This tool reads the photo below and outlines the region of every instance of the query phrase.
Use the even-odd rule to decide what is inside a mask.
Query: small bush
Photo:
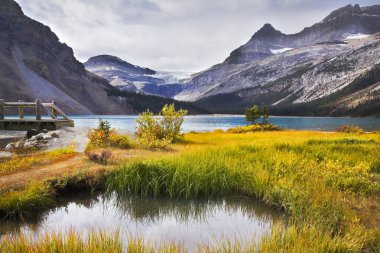
[[[349,133],[364,133],[364,130],[361,128],[357,126],[353,125],[343,125],[336,128],[337,133],[338,132]]]
[[[85,155],[92,161],[103,164],[107,164],[109,159],[112,157],[112,152],[107,150],[103,150],[100,154],[94,153],[95,152],[85,151]]]
[[[123,135],[117,132],[116,130],[112,129],[108,121],[104,121],[100,119],[98,128],[94,129],[91,129],[88,134],[89,144],[89,146],[96,147],[103,147],[101,148],[109,147],[126,148],[130,148],[131,146],[131,141],[129,136],[127,135]]]
[[[227,132],[230,133],[247,133],[261,131],[278,131],[282,129],[278,126],[270,124],[263,124],[257,123],[252,125],[246,126],[240,126],[228,129]]]
[[[165,105],[158,116],[160,117],[155,117],[153,113],[149,111],[143,113],[138,117],[137,122],[137,127],[136,136],[138,139],[138,143],[140,147],[145,148],[162,148],[166,147],[171,143],[175,141],[179,138],[180,132],[180,128],[182,124],[187,111],[182,109],[178,111],[175,110],[174,104],[170,105]]]

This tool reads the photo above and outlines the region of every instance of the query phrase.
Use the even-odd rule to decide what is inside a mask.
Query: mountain
[[[161,71],[156,71],[148,68],[144,68],[134,65],[115,56],[107,55],[101,55],[90,58],[87,62],[83,63],[87,70],[100,76],[106,79],[114,86],[122,91],[135,92],[166,97],[169,97],[177,92],[176,88],[179,85],[175,85],[181,79],[188,77],[188,73],[184,73]],[[165,84],[174,84],[174,85],[166,86],[162,88],[161,86]]]
[[[246,44],[233,51],[225,61],[182,81],[179,91],[173,97],[180,100],[195,101],[201,106],[209,108],[216,113],[242,113],[246,107],[254,103],[271,105],[272,110],[281,114],[302,113],[302,108],[309,108],[303,112],[308,115],[357,115],[356,109],[365,112],[359,108],[367,107],[371,115],[380,114],[379,94],[380,36],[375,33],[380,32],[380,5],[364,7],[348,5],[331,13],[322,21],[295,34],[286,35],[266,23]]]
[[[358,5],[348,5],[331,13],[323,21],[306,28],[300,32],[295,34],[286,35],[277,30],[270,24],[266,24],[257,32],[253,36],[246,44],[233,51],[230,56],[226,59],[226,63],[236,64],[250,62],[253,60],[261,59],[274,54],[289,50],[293,48],[298,48],[326,42],[342,41],[351,34],[373,34],[380,31],[380,5],[362,8]]]
[[[72,49],[65,44],[60,42],[58,37],[52,32],[50,28],[24,15],[20,6],[14,0],[1,0],[0,11],[0,97],[8,101],[33,101],[38,98],[45,102],[55,101],[66,113],[73,114],[136,114],[147,109],[155,111],[161,108],[165,103],[173,103],[179,108],[187,109],[191,114],[208,112],[192,104],[154,96],[146,96],[139,94],[130,94],[126,92],[121,92],[105,79],[85,69],[84,65],[75,58]],[[111,56],[99,56],[91,59],[87,62],[87,66],[92,69],[98,70],[102,68],[102,62],[107,61],[108,67],[124,73],[128,72],[132,76],[146,76],[146,80],[154,80],[151,82],[165,83],[164,79],[151,77],[151,75],[160,75],[155,71],[138,67]],[[105,71],[105,78],[110,78],[113,76],[107,76]],[[162,76],[167,77],[168,73]]]
[[[67,113],[84,114],[124,113],[133,112],[132,108],[123,108],[107,96],[105,89],[113,88],[106,80],[86,71],[83,65],[75,59],[72,49],[59,41],[58,37],[46,26],[24,15],[20,6],[14,0],[1,0],[0,13],[0,97],[8,101],[16,101],[20,100],[29,101],[39,98],[45,101],[55,100],[60,107]]]

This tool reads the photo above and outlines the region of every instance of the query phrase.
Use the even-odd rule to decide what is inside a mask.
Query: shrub
[[[364,130],[361,128],[357,126],[353,125],[343,125],[336,128],[337,133],[338,132],[349,133],[364,133]]]
[[[103,164],[107,164],[108,160],[112,157],[112,152],[107,150],[104,150],[100,153],[102,154],[93,153],[95,152],[85,151],[85,155],[92,161]]]
[[[89,144],[90,146],[97,147],[110,147],[127,148],[131,147],[131,141],[128,135],[123,135],[117,132],[116,130],[112,129],[108,121],[104,121],[100,118],[98,127],[95,129],[91,129],[88,134]]]
[[[277,131],[282,129],[278,126],[270,124],[262,124],[256,123],[258,124],[255,124],[247,126],[240,126],[228,129],[227,132],[230,133],[245,133],[261,131]]]
[[[259,109],[257,105],[255,105],[245,111],[245,115],[246,121],[251,123],[252,125],[261,115]]]
[[[175,110],[174,104],[170,105],[165,105],[162,110],[158,116],[160,117],[155,117],[153,113],[149,111],[143,113],[138,117],[137,122],[137,127],[136,136],[138,140],[139,145],[144,148],[163,148],[167,146],[178,139],[180,132],[180,128],[183,122],[183,118],[187,113],[187,111],[182,109],[178,111]]]

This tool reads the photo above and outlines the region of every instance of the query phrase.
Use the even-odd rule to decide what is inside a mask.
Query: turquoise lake
[[[289,129],[328,131],[333,131],[338,127],[345,124],[352,124],[360,127],[367,131],[376,131],[380,130],[380,118],[368,118],[328,117],[276,117],[274,116],[269,119],[270,123]],[[199,116],[186,116],[182,128],[182,132],[197,131],[212,131],[216,129],[221,129],[225,130],[232,127],[246,125],[245,117],[241,115],[201,115]],[[109,121],[112,127],[130,132],[135,130],[137,116],[113,115],[91,115],[87,116],[70,116],[74,119],[76,127],[97,127],[99,118]]]

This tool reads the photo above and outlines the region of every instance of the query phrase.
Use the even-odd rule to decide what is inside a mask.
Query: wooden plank
[[[46,106],[45,104],[42,104],[42,106],[45,110],[46,112],[52,119],[57,120],[56,114],[55,116],[53,113],[53,111],[50,106]]]
[[[4,118],[4,100],[2,99],[0,99],[0,120],[3,120]]]
[[[18,108],[18,114],[20,119],[23,119],[24,117],[24,108],[20,106]],[[21,100],[19,100],[20,105],[23,101]]]
[[[35,103],[25,102],[19,103],[21,102],[5,102],[4,105],[6,107],[35,107]]]
[[[21,100],[18,102],[7,102],[7,103],[0,99],[0,129],[13,130],[21,130],[38,129],[45,128],[50,130],[56,129],[62,126],[74,127],[74,121],[68,118],[68,116],[61,110],[57,107],[54,101],[51,103],[41,103],[41,99],[36,99],[35,103],[25,102]],[[18,112],[19,118],[5,119],[5,113],[3,109],[7,107],[18,107]],[[25,118],[25,113],[24,108],[28,107],[35,107],[35,118]],[[50,119],[42,118],[42,109],[46,110],[47,114],[52,118]],[[57,115],[61,115],[64,119],[57,118]]]
[[[37,120],[41,120],[41,108],[42,110],[41,106],[41,102],[40,99],[36,99],[35,107],[36,119]]]
[[[62,116],[67,120],[70,120],[68,116],[56,106],[57,105],[52,104],[52,108],[54,108],[56,112]]]
[[[52,115],[53,118],[57,118],[57,113],[53,106],[55,106],[55,101],[51,101],[53,102],[50,104],[54,105],[50,108],[53,108],[51,109]]]

